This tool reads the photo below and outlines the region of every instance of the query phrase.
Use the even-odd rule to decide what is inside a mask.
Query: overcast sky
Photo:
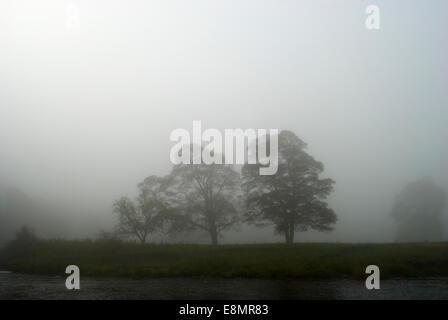
[[[390,241],[393,237],[389,213],[394,196],[407,183],[423,176],[432,176],[438,184],[448,189],[448,96],[448,1],[338,1],[240,0],[116,1],[109,0],[37,1],[3,0],[0,5],[0,185],[17,187],[33,197],[57,204],[74,221],[69,236],[85,236],[98,229],[112,227],[112,202],[122,195],[135,196],[137,183],[148,175],[169,173],[170,132],[179,127],[191,130],[193,120],[201,120],[204,128],[275,128],[292,130],[307,143],[309,153],[326,166],[325,175],[337,181],[329,203],[340,217],[335,231],[328,234],[297,235],[297,241]],[[370,4],[377,4],[381,11],[381,29],[368,31],[365,27],[365,7]],[[272,241],[272,229],[251,231],[228,236],[225,240]]]

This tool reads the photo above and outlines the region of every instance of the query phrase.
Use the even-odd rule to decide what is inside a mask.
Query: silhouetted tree
[[[8,243],[5,249],[6,255],[9,258],[23,258],[32,256],[34,253],[36,245],[39,239],[36,235],[34,230],[24,225],[16,234],[14,239],[9,242]]]
[[[222,231],[234,225],[238,220],[238,207],[240,184],[240,175],[231,165],[221,164],[179,164],[174,166],[171,175],[172,190],[174,191],[175,195],[177,226],[189,230],[199,229],[207,232],[210,236],[212,245],[218,244],[218,237]]]
[[[118,213],[119,217],[119,221],[118,232],[121,234],[135,236],[141,243],[145,243],[149,234],[161,231],[163,227],[164,222],[167,218],[167,212],[169,212],[169,202],[166,195],[166,190],[168,185],[169,177],[164,177],[150,176],[138,185],[139,191],[138,197],[135,203],[125,196],[114,203],[114,212]]]
[[[278,172],[273,175],[259,175],[260,164],[245,164],[242,169],[243,183],[243,188],[245,192],[248,221],[255,223],[274,223],[277,232],[284,234],[286,243],[293,243],[295,231],[305,231],[310,228],[320,231],[332,230],[331,225],[335,223],[337,219],[333,210],[329,208],[324,200],[329,195],[333,188],[334,181],[330,179],[319,179],[319,175],[324,169],[323,164],[317,161],[304,151],[306,144],[290,131],[282,131],[278,137]]]
[[[49,237],[60,237],[67,232],[67,221],[65,221],[60,213],[60,209],[55,205],[46,202],[29,196],[19,189],[10,187],[0,188],[0,245],[8,240],[13,239],[16,231],[23,225],[38,227],[39,233],[44,234]]]
[[[438,186],[430,179],[426,178],[410,183],[396,196],[394,206],[391,213],[397,224],[397,241],[438,241],[442,240],[443,234],[443,226],[441,218],[446,202],[446,194],[445,190]]]

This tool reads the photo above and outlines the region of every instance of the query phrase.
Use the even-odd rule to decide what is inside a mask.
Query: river
[[[448,278],[381,280],[381,290],[366,290],[363,281],[349,280],[306,280],[284,279],[280,280],[268,279],[230,279],[208,278],[164,278],[137,280],[110,278],[103,278],[81,277],[81,289],[73,291],[66,290],[64,277],[17,274],[0,271],[0,299],[448,299]]]

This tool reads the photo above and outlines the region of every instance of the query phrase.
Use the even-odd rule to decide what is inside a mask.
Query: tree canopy
[[[396,239],[399,241],[440,241],[443,236],[443,225],[441,221],[442,214],[446,204],[446,194],[445,190],[438,186],[430,178],[424,178],[417,181],[412,182],[405,186],[403,190],[396,196],[394,205],[391,214],[397,225],[397,232]]]
[[[145,243],[148,235],[162,230],[164,223],[167,219],[170,211],[170,203],[167,196],[167,188],[169,184],[169,177],[164,177],[150,176],[138,185],[139,193],[135,203],[127,197],[123,197],[116,201],[114,205],[114,210],[119,216],[118,232],[125,235],[136,236],[141,243]]]
[[[282,131],[278,138],[279,157],[278,162],[278,170],[276,174],[263,176],[258,174],[259,164],[245,164],[242,170],[243,186],[245,192],[248,221],[255,223],[266,222],[274,224],[277,232],[284,234],[286,243],[293,243],[295,231],[305,231],[311,228],[320,231],[327,231],[332,230],[332,226],[336,221],[336,215],[328,206],[325,200],[333,189],[334,180],[328,179],[320,179],[318,175],[323,172],[324,166],[304,151],[306,144],[290,131]]]
[[[126,197],[115,202],[115,211],[120,214],[119,228],[121,233],[132,235],[144,243],[148,235],[163,230],[175,235],[185,231],[201,230],[209,234],[212,245],[216,245],[222,232],[243,221],[255,224],[273,224],[277,232],[284,234],[286,243],[293,243],[295,232],[311,229],[322,231],[330,231],[337,219],[333,210],[329,208],[326,199],[333,189],[334,180],[318,177],[324,170],[324,165],[305,152],[306,144],[290,131],[282,131],[278,136],[278,159],[272,159],[278,167],[277,173],[270,175],[260,175],[260,168],[272,165],[261,160],[254,164],[245,163],[240,172],[231,164],[194,162],[174,164],[170,174],[162,178],[154,176],[147,177],[139,186],[139,195],[135,203]],[[267,151],[270,155],[269,136],[265,136]],[[256,150],[259,141],[255,140],[256,147],[248,146],[250,150]],[[191,144],[179,151],[193,149]],[[194,155],[190,152],[189,158]]]
[[[222,231],[231,227],[239,220],[238,216],[239,212],[238,207],[238,203],[240,194],[240,174],[230,165],[211,163],[213,164],[181,164],[173,166],[171,174],[171,189],[176,195],[176,207],[175,209],[178,223],[182,222],[186,228],[203,230],[209,234],[212,244],[217,244],[219,235]]]

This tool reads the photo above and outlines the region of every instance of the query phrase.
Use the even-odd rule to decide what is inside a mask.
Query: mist
[[[308,144],[307,152],[325,165],[324,175],[336,181],[328,202],[339,218],[334,231],[298,233],[296,242],[389,242],[395,240],[395,225],[390,213],[396,196],[407,184],[423,177],[431,177],[438,186],[448,190],[448,152],[447,143],[448,98],[446,94],[448,79],[448,45],[446,38],[448,5],[443,1],[422,2],[416,1],[377,1],[383,12],[381,29],[373,32],[364,27],[366,3],[343,1],[185,1],[110,1],[17,1],[5,0],[0,6],[0,241],[9,240],[23,224],[34,228],[40,237],[69,238],[95,237],[99,231],[113,229],[118,218],[112,211],[113,202],[122,196],[136,197],[138,183],[149,175],[165,175],[171,171],[169,134],[176,128],[191,130],[193,120],[200,120],[205,128],[275,128],[292,131]],[[281,242],[271,227],[259,228],[243,225],[223,235],[222,243]],[[189,239],[195,242],[208,242],[207,237],[200,236]],[[446,208],[443,223],[448,226]],[[448,240],[445,227],[444,240]]]

